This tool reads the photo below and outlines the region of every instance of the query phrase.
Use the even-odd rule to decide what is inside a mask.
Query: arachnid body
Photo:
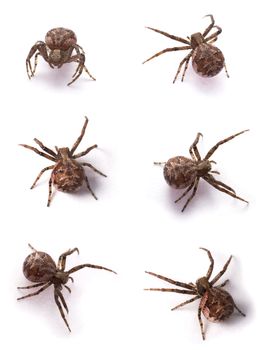
[[[97,198],[91,188],[83,166],[90,167],[95,172],[105,177],[107,176],[101,172],[89,163],[84,162],[80,163],[75,159],[82,157],[88,153],[93,149],[98,147],[96,144],[77,154],[74,154],[84,135],[88,122],[88,118],[85,116],[85,121],[80,135],[70,150],[68,147],[59,148],[55,146],[56,152],[49,148],[44,146],[42,142],[35,138],[34,140],[44,152],[42,152],[36,148],[25,144],[20,144],[20,146],[27,148],[48,159],[56,163],[57,164],[42,169],[31,187],[32,190],[44,172],[48,170],[52,170],[49,182],[49,193],[47,205],[49,207],[52,197],[52,185],[54,185],[57,190],[70,193],[78,190],[82,185],[85,180],[88,189],[94,198],[97,199]]]
[[[18,289],[30,289],[40,287],[42,287],[34,292],[16,299],[20,300],[37,295],[52,285],[54,288],[54,296],[55,302],[64,321],[69,331],[71,331],[65,316],[63,306],[68,314],[68,308],[62,293],[63,286],[71,293],[70,288],[66,285],[70,278],[73,283],[73,279],[70,275],[73,273],[86,267],[106,270],[115,273],[114,271],[102,266],[89,264],[84,264],[76,266],[65,272],[66,258],[76,251],[79,253],[78,248],[70,249],[59,256],[57,265],[51,257],[47,253],[35,250],[29,243],[29,247],[34,251],[26,257],[23,266],[23,273],[28,280],[35,283],[25,287],[18,287]]]
[[[166,162],[156,162],[153,164],[165,164],[163,174],[164,172],[164,177],[167,183],[174,188],[179,189],[187,188],[179,198],[175,200],[175,204],[182,199],[193,188],[192,194],[188,199],[182,209],[183,212],[196,193],[200,178],[202,178],[216,189],[244,202],[249,203],[242,198],[237,196],[235,192],[232,188],[220,181],[216,180],[212,174],[219,174],[219,172],[212,170],[212,166],[211,163],[216,163],[212,160],[209,160],[210,158],[219,146],[231,140],[237,136],[249,130],[244,130],[225,139],[219,142],[209,150],[205,157],[202,160],[197,147],[201,133],[197,134],[196,138],[190,147],[189,152],[192,159],[187,158],[182,156],[178,156],[171,158]]]
[[[89,72],[85,66],[85,53],[81,46],[77,44],[77,39],[75,34],[72,30],[60,27],[59,28],[55,28],[48,31],[45,38],[45,42],[41,41],[37,41],[30,50],[26,60],[26,68],[29,79],[30,79],[34,76],[36,69],[38,56],[41,55],[45,61],[49,64],[51,68],[61,68],[63,64],[73,62],[79,63],[76,70],[72,77],[73,79],[66,85],[71,85],[74,81],[78,79],[82,73],[83,68],[93,81],[95,79]],[[32,68],[31,59],[35,54],[34,63],[34,68]],[[74,55],[72,54],[75,49],[76,54]]]
[[[150,27],[147,28],[186,45],[185,46],[175,47],[165,49],[157,53],[142,63],[145,63],[167,52],[170,52],[182,50],[192,50],[180,63],[173,82],[174,84],[184,64],[185,64],[182,76],[182,81],[183,81],[190,59],[192,59],[192,65],[196,73],[203,77],[212,77],[216,75],[224,68],[228,78],[229,76],[226,67],[224,57],[220,49],[212,45],[216,41],[218,36],[222,31],[221,27],[216,26],[212,15],[208,15],[211,19],[211,24],[205,29],[203,33],[193,33],[190,38],[184,39]],[[209,33],[215,27],[217,31],[208,36]]]
[[[236,305],[231,295],[226,291],[223,288],[229,280],[226,280],[219,285],[215,285],[217,281],[221,278],[226,271],[231,260],[232,256],[228,259],[223,268],[215,277],[210,280],[214,266],[214,260],[209,250],[203,248],[199,248],[207,252],[210,261],[210,265],[206,276],[199,278],[195,284],[179,282],[155,273],[146,271],[145,272],[160,279],[184,289],[156,288],[144,289],[150,291],[173,292],[182,294],[195,295],[191,299],[187,300],[171,309],[175,310],[200,298],[200,302],[198,310],[198,318],[201,330],[203,340],[205,340],[205,334],[203,324],[201,317],[201,312],[210,322],[216,322],[225,320],[230,317],[235,309],[243,316],[245,315]]]

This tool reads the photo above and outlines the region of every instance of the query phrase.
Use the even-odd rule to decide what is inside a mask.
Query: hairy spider
[[[222,276],[226,271],[231,260],[232,256],[229,257],[222,270],[210,281],[214,266],[214,260],[210,251],[204,248],[199,248],[207,252],[210,261],[210,265],[206,275],[198,279],[195,284],[191,283],[182,283],[154,273],[152,272],[145,271],[146,273],[185,289],[157,288],[144,289],[150,291],[173,292],[183,294],[195,295],[194,297],[172,308],[171,310],[175,310],[196,300],[201,299],[198,310],[198,318],[203,340],[205,340],[205,334],[203,324],[201,317],[201,312],[210,322],[215,322],[222,321],[230,317],[234,310],[234,307],[242,316],[246,316],[236,305],[231,295],[226,291],[223,288],[229,280],[225,280],[222,284],[215,286],[215,284]]]
[[[42,41],[37,41],[30,50],[26,60],[26,68],[29,79],[30,79],[34,76],[36,69],[38,56],[41,55],[44,59],[50,66],[52,68],[56,67],[61,68],[63,64],[73,62],[79,63],[75,72],[72,77],[73,79],[66,85],[71,85],[74,81],[78,79],[82,73],[83,68],[92,80],[96,80],[89,72],[85,66],[85,53],[81,46],[77,45],[77,39],[75,34],[72,30],[60,27],[61,28],[54,28],[47,32],[45,39],[45,43]],[[32,68],[31,59],[35,53],[35,59],[34,68]],[[77,54],[72,55],[74,49]]]
[[[208,15],[211,19],[211,24],[205,29],[203,33],[196,33],[192,34],[190,38],[184,39],[150,27],[145,27],[163,35],[179,42],[186,44],[186,46],[168,48],[161,51],[157,53],[142,63],[145,63],[167,52],[177,51],[182,50],[192,50],[180,63],[177,72],[173,81],[174,84],[177,78],[180,73],[183,64],[185,64],[184,69],[182,75],[182,81],[183,81],[189,62],[190,58],[192,58],[192,64],[194,69],[196,73],[203,77],[212,77],[218,74],[224,67],[227,77],[229,77],[226,67],[224,57],[221,51],[216,47],[212,45],[216,40],[218,36],[222,31],[221,27],[216,26],[213,15]],[[217,31],[212,34],[207,36],[213,28],[217,28]]]
[[[24,287],[16,287],[19,289],[28,289],[40,287],[37,291],[16,299],[20,300],[34,296],[39,294],[50,286],[54,285],[54,298],[62,318],[70,332],[71,330],[64,314],[63,307],[68,314],[68,308],[61,290],[62,292],[63,285],[71,294],[71,289],[66,285],[69,279],[73,282],[73,278],[69,275],[81,269],[86,267],[106,270],[117,274],[112,270],[98,265],[84,264],[76,266],[65,272],[66,258],[76,251],[79,254],[78,248],[70,249],[59,256],[57,267],[51,256],[44,252],[38,251],[29,244],[29,247],[34,251],[26,257],[23,266],[23,273],[28,280],[36,284]]]
[[[197,145],[202,134],[198,133],[194,141],[188,150],[192,158],[192,159],[187,158],[182,156],[178,156],[171,158],[166,162],[153,162],[158,165],[165,164],[163,174],[167,183],[174,188],[181,189],[187,188],[179,198],[175,200],[175,204],[182,199],[193,188],[192,194],[188,199],[182,209],[183,212],[196,193],[200,178],[202,178],[216,189],[244,202],[249,203],[242,198],[237,196],[234,190],[230,187],[222,182],[215,179],[212,174],[221,174],[217,171],[213,171],[212,168],[211,163],[217,164],[212,160],[210,161],[209,159],[217,149],[221,145],[229,141],[239,135],[250,130],[244,130],[225,139],[219,142],[209,150],[205,157],[202,160],[198,150]]]
[[[52,169],[52,171],[49,182],[49,193],[47,205],[49,207],[52,197],[52,183],[57,190],[65,192],[73,192],[79,189],[85,180],[88,189],[94,198],[98,200],[91,188],[83,166],[90,167],[95,172],[105,177],[107,176],[101,172],[89,163],[84,162],[80,163],[75,160],[85,155],[93,149],[98,147],[96,144],[88,148],[84,151],[74,155],[74,154],[84,135],[88,122],[88,118],[85,116],[85,121],[80,135],[70,150],[68,147],[60,148],[56,147],[56,153],[48,147],[44,146],[42,142],[35,138],[34,140],[44,152],[42,152],[36,148],[25,144],[19,144],[22,146],[33,151],[42,156],[56,163],[55,165],[49,166],[42,169],[31,187],[32,190],[44,172]]]

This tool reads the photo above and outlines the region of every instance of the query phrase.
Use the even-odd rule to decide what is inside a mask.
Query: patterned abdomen
[[[73,160],[68,160],[66,161],[59,161],[54,168],[52,174],[52,180],[55,187],[59,190],[65,192],[73,192],[79,189],[82,185],[85,178],[84,168],[77,162]]]
[[[174,188],[181,189],[185,188],[190,185],[194,182],[197,174],[196,168],[194,162],[190,159],[181,156],[177,156],[169,159],[166,163],[164,167],[164,177],[167,183]]]
[[[75,33],[72,30],[60,27],[58,28],[54,28],[52,29],[46,34],[45,39],[46,45],[52,50],[58,49],[64,51],[76,44],[77,40]]]
[[[195,72],[201,76],[206,77],[212,77],[216,75],[223,69],[225,60],[221,50],[214,46],[209,44],[203,43],[198,46],[194,51],[192,55],[192,64]]]
[[[23,265],[23,272],[26,278],[32,282],[45,282],[50,281],[53,276],[55,275],[56,271],[56,267],[55,263],[52,259],[47,253],[35,251],[26,257],[26,258]]]
[[[233,299],[229,293],[222,289],[218,288],[212,288],[204,294],[200,302],[200,306],[204,315],[208,320],[212,322],[216,322],[224,320],[230,317],[234,310],[234,303]]]

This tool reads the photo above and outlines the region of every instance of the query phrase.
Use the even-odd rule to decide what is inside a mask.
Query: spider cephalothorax
[[[89,163],[83,162],[79,163],[76,159],[85,155],[97,146],[96,144],[77,154],[74,154],[84,135],[88,122],[88,118],[86,117],[86,119],[80,135],[70,150],[68,147],[60,148],[56,147],[56,152],[45,146],[44,146],[42,142],[35,138],[34,140],[44,152],[39,151],[38,149],[28,145],[23,144],[19,145],[27,148],[48,159],[56,163],[57,164],[42,169],[31,187],[32,190],[44,172],[48,170],[52,170],[51,176],[49,182],[49,195],[47,205],[49,207],[52,197],[52,185],[54,185],[56,189],[65,192],[73,192],[78,190],[82,185],[85,180],[88,189],[96,200],[97,198],[91,188],[83,167],[84,166],[90,167],[95,172],[105,177],[107,176],[101,172]]]
[[[219,146],[227,142],[248,130],[244,130],[225,139],[219,142],[209,150],[205,157],[202,159],[198,150],[197,147],[201,133],[197,134],[196,138],[190,147],[189,150],[192,159],[187,158],[182,156],[178,156],[171,158],[166,162],[156,162],[153,164],[164,164],[164,177],[167,183],[174,188],[179,189],[187,188],[179,198],[175,202],[175,203],[181,200],[193,188],[192,194],[186,202],[182,210],[183,212],[187,206],[194,196],[195,196],[200,178],[202,178],[216,189],[244,202],[249,203],[242,198],[237,196],[235,192],[232,188],[220,181],[216,180],[212,174],[218,174],[220,173],[212,169],[211,163],[216,163],[210,159],[210,158]]]
[[[225,60],[221,50],[216,47],[212,45],[217,39],[218,35],[222,32],[221,28],[215,25],[214,19],[212,15],[208,15],[211,19],[211,24],[207,27],[203,33],[196,33],[192,34],[190,38],[184,39],[150,27],[147,28],[184,44],[186,44],[186,46],[168,48],[161,51],[157,53],[142,63],[145,63],[167,52],[177,51],[182,50],[192,50],[180,63],[177,72],[173,81],[174,84],[180,72],[184,63],[185,65],[182,76],[182,82],[184,79],[185,73],[187,69],[189,61],[192,57],[192,65],[196,73],[204,77],[212,77],[217,75],[224,67],[228,78],[229,76],[225,64]],[[209,32],[214,28],[217,28],[217,31],[212,34],[208,36]]]
[[[146,273],[182,288],[184,289],[174,288],[176,289],[166,288],[154,288],[144,289],[150,291],[173,292],[183,294],[195,295],[195,296],[171,309],[174,310],[201,298],[198,310],[198,318],[201,330],[202,337],[205,341],[205,333],[201,316],[201,312],[210,322],[216,322],[225,320],[230,317],[235,309],[243,316],[245,315],[236,305],[231,295],[226,291],[223,288],[229,280],[225,280],[221,285],[215,285],[217,281],[221,278],[226,271],[231,261],[232,256],[229,257],[223,268],[215,277],[210,280],[214,266],[214,260],[210,251],[204,248],[200,248],[206,251],[210,260],[210,265],[206,276],[199,278],[195,284],[179,282],[155,273],[146,271]]]
[[[45,39],[45,43],[42,41],[37,41],[35,45],[31,48],[26,60],[26,65],[27,73],[30,80],[34,76],[37,64],[37,59],[40,54],[44,59],[50,66],[52,68],[56,67],[61,68],[63,64],[73,62],[77,62],[78,66],[72,78],[74,78],[67,85],[71,85],[74,81],[78,79],[84,69],[91,79],[96,80],[89,72],[85,66],[85,54],[81,46],[77,45],[77,39],[75,34],[72,30],[60,27],[52,29],[47,33]],[[34,68],[32,68],[31,59],[35,53],[35,59]],[[72,56],[72,54],[75,49],[76,54]]]
[[[29,247],[34,251],[29,255],[27,256],[23,264],[23,273],[28,280],[36,284],[24,287],[18,287],[18,289],[28,289],[40,287],[37,291],[26,295],[17,299],[20,300],[37,295],[52,285],[54,286],[54,298],[60,313],[69,331],[71,331],[65,316],[63,306],[68,314],[68,308],[62,293],[62,288],[64,287],[71,293],[70,288],[66,284],[70,279],[73,283],[73,278],[69,275],[79,270],[86,267],[106,270],[115,273],[114,271],[102,266],[89,264],[84,264],[76,266],[65,272],[66,258],[76,251],[79,253],[78,248],[71,249],[60,255],[57,265],[48,253],[38,251],[29,244]]]

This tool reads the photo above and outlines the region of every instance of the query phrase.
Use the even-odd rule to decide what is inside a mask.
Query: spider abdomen
[[[170,158],[166,163],[164,167],[164,172],[163,170],[164,177],[167,183],[174,188],[178,189],[182,189],[187,187],[194,182],[197,175],[196,164],[190,159],[185,157],[179,156],[175,156],[177,157]]]
[[[220,288],[213,287],[204,294],[202,298],[200,303],[200,307],[204,315],[209,321],[214,322],[218,322],[226,319],[230,317],[234,310],[234,302],[232,296],[226,291]]]
[[[25,276],[29,281],[34,282],[45,282],[50,281],[53,276],[55,275],[56,271],[56,266],[54,261],[53,260],[47,253],[43,252],[36,251],[27,256],[23,264],[23,272]]]
[[[60,160],[56,165],[53,170],[52,175],[52,180],[54,185],[59,191],[68,192],[74,192],[78,190],[82,185],[84,181],[85,177],[85,173],[83,167],[79,163],[71,159],[69,159],[64,161]]]
[[[192,56],[192,65],[196,73],[203,77],[212,77],[216,75],[223,69],[225,60],[223,54],[220,49],[210,44],[202,43],[194,49]]]
[[[61,50],[68,50],[68,49],[76,44],[77,40],[75,33],[72,30],[61,27],[57,28],[54,28],[47,32],[46,36],[45,37],[45,42],[48,47],[52,50],[58,49]]]

